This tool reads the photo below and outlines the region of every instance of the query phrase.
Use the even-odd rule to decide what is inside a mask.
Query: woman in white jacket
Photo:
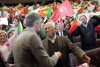
[[[4,30],[0,30],[0,54],[4,61],[7,61],[9,55],[12,50],[12,43],[14,39],[15,39],[18,34],[18,30],[19,29],[15,28],[15,31],[13,35],[12,34],[12,38],[11,36],[9,40],[7,34]]]

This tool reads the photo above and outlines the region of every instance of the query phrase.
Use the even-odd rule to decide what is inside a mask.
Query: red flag
[[[53,15],[51,19],[53,22],[57,23],[59,18],[60,18],[60,15],[58,11],[56,11]]]
[[[82,7],[78,10],[78,14],[81,14],[83,12],[83,8]]]
[[[29,11],[27,6],[25,9],[25,15],[28,14]]]
[[[70,16],[74,15],[74,11],[69,1],[68,0],[64,0],[66,1],[63,1],[61,5],[59,6],[59,10],[58,10],[60,14],[61,17],[66,16]]]
[[[63,23],[63,21],[61,17],[60,19],[60,23]]]
[[[51,20],[57,23],[59,18],[65,17],[66,16],[70,16],[74,15],[74,12],[70,3],[68,0],[67,0],[63,1],[63,3],[58,7],[60,8],[57,8],[52,17]]]
[[[76,29],[77,25],[77,20],[73,20],[71,26],[71,27],[68,31],[69,34],[72,34],[75,29]]]

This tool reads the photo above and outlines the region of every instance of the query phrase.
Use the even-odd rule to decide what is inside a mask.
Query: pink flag
[[[61,17],[60,19],[60,23],[63,23],[63,21]]]
[[[66,1],[63,1],[61,5],[59,6],[59,10],[58,10],[60,14],[61,17],[66,16],[73,16],[74,15],[74,11],[69,1],[68,0],[64,0]]]
[[[60,18],[60,15],[58,11],[56,11],[51,18],[52,21],[56,23],[58,23],[58,19]]]
[[[55,22],[56,24],[58,21],[58,19],[64,17],[69,16],[73,16],[74,15],[74,11],[69,1],[67,0],[66,0],[61,3],[63,4],[60,4],[60,5],[53,14],[51,18],[51,20]]]

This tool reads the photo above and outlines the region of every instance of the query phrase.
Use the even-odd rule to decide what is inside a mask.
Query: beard
[[[84,24],[87,24],[87,22],[85,21],[81,22]]]

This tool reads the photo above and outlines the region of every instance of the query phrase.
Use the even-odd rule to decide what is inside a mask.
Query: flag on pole
[[[8,25],[8,21],[7,17],[2,17],[4,18],[0,18],[0,25]]]
[[[59,22],[62,23],[63,23],[63,21],[61,17]]]
[[[77,20],[78,18],[78,14],[77,12],[74,18],[74,20]]]
[[[22,7],[22,4],[21,3],[16,6],[18,8]]]
[[[61,17],[69,16],[73,16],[74,15],[74,11],[69,1],[68,0],[64,0],[66,1],[63,1],[61,5],[60,5],[58,10],[60,14]]]
[[[43,17],[45,17],[47,15],[47,11],[45,10],[40,10],[38,13]]]
[[[72,34],[76,28],[77,26],[77,24],[78,20],[77,22],[78,16],[78,11],[75,16],[73,22],[72,20],[71,24],[72,22],[71,27],[68,31],[69,34]]]
[[[76,28],[77,26],[77,20],[73,20],[71,26],[71,27],[68,31],[69,34],[72,34]]]
[[[32,7],[29,12],[30,13],[32,13],[34,10],[34,8]]]
[[[83,8],[81,6],[78,11],[78,14],[81,14],[83,12]]]
[[[57,23],[59,18],[60,18],[60,15],[58,11],[56,11],[51,18],[52,21],[56,23]]]
[[[88,6],[88,4],[87,4],[82,8],[86,9]]]
[[[20,23],[19,21],[18,26],[18,33],[20,33],[24,31],[21,21]]]
[[[53,10],[52,7],[49,7],[45,10],[47,10],[47,17],[50,18],[52,14]]]
[[[73,16],[74,15],[74,11],[71,5],[68,0],[66,0],[61,3],[63,4],[60,4],[59,8],[57,8],[52,17],[51,20],[57,23],[59,18],[65,17],[68,16]]]

